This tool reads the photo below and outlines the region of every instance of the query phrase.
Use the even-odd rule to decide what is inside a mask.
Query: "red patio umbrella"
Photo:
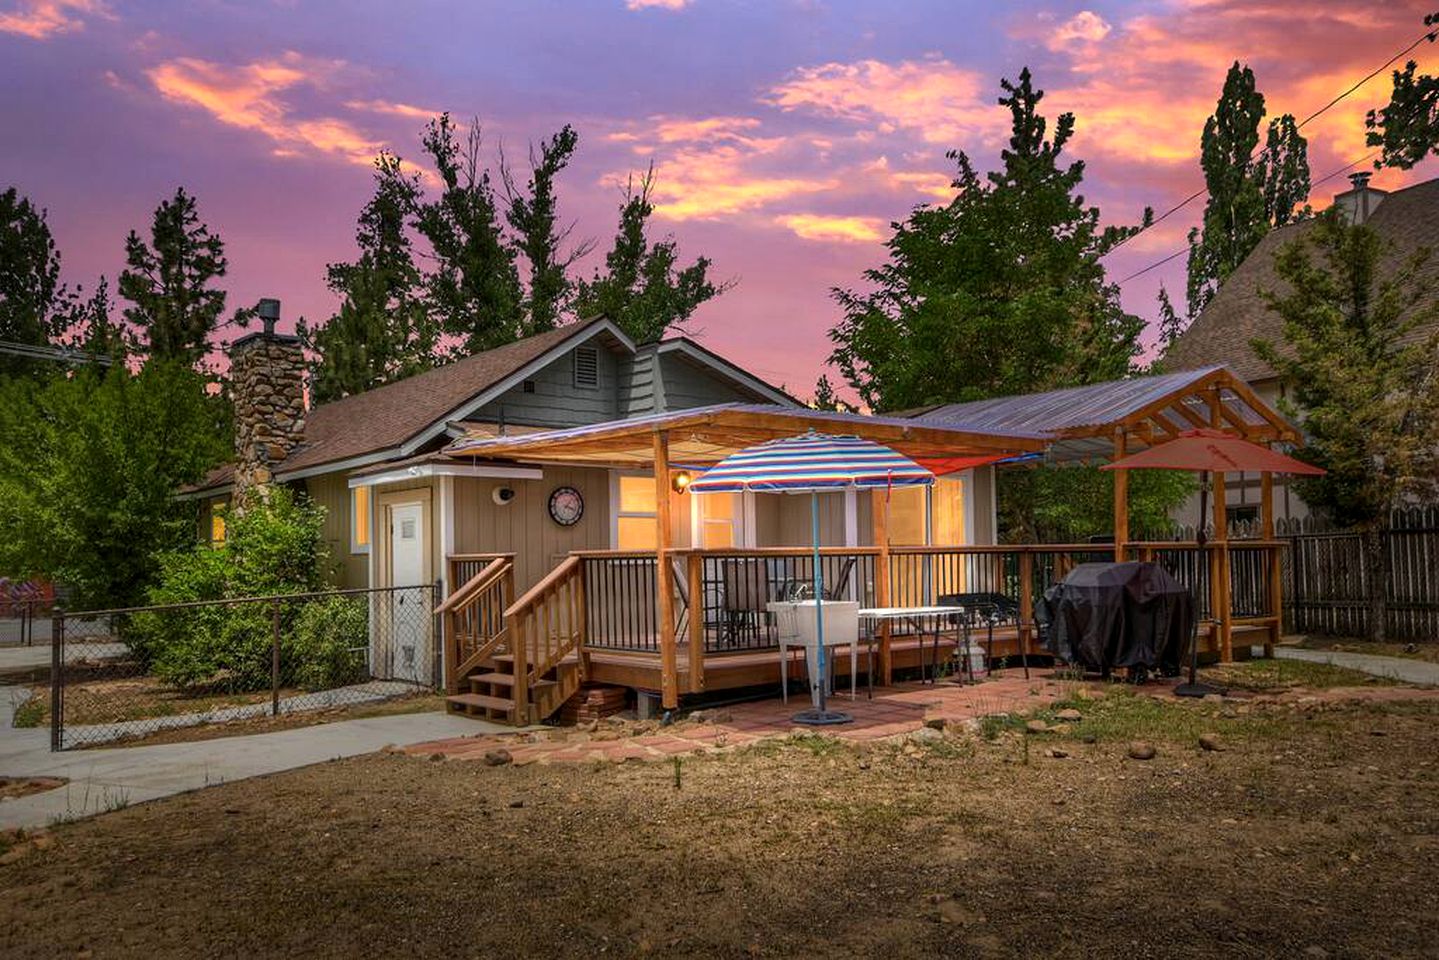
[[[1102,466],[1102,470],[1139,469],[1162,469],[1197,471],[1201,473],[1199,522],[1196,537],[1202,556],[1206,541],[1207,489],[1210,472],[1263,472],[1300,475],[1323,475],[1326,470],[1216,429],[1195,429],[1182,432],[1173,440],[1157,444],[1141,452]],[[1191,659],[1188,682],[1175,688],[1176,695],[1199,697],[1219,690],[1196,682],[1197,660],[1197,620],[1191,643]]]

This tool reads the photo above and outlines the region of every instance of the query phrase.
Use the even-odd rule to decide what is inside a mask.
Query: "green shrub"
[[[365,681],[368,676],[367,654],[369,639],[368,596],[355,595],[305,602],[294,617],[290,628],[282,639],[282,661],[293,666],[285,672],[287,681],[308,690],[326,689]]]
[[[227,517],[227,539],[218,546],[202,545],[161,557],[159,583],[149,592],[149,604],[160,605],[312,592],[323,588],[321,571],[328,555],[321,534],[325,513],[284,488],[273,488],[268,499]],[[195,607],[142,612],[130,617],[121,630],[123,639],[158,678],[183,689],[255,690],[270,686],[274,612],[270,603],[256,602],[224,605],[208,603]],[[307,629],[310,639],[288,642],[282,634],[282,664],[287,679],[303,673],[316,684],[333,675],[352,676],[354,671],[338,671],[318,621]],[[289,633],[297,615],[292,604],[282,604],[284,633]],[[354,615],[343,616],[346,638],[354,639]],[[313,667],[303,660],[314,654],[322,663]]]

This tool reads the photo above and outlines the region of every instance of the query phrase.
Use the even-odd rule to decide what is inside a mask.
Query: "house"
[[[821,494],[819,559],[829,593],[868,606],[920,607],[956,593],[1011,596],[1022,616],[990,638],[992,656],[1025,653],[1034,645],[1032,600],[1074,563],[1095,557],[1094,546],[995,545],[994,464],[1017,457],[1101,456],[1158,442],[1199,421],[1255,439],[1293,439],[1294,429],[1224,368],[934,409],[901,418],[812,410],[732,363],[683,337],[638,346],[603,318],[563,327],[346,399],[306,410],[299,343],[274,331],[278,303],[264,308],[265,326],[231,347],[237,457],[188,494],[205,502],[203,535],[224,536],[213,506],[272,482],[297,486],[328,508],[325,535],[342,562],[334,574],[337,584],[372,587],[370,667],[376,674],[444,684],[455,710],[522,723],[548,717],[585,682],[633,688],[644,701],[675,707],[682,698],[778,682],[780,667],[768,604],[814,576],[809,499],[762,493],[687,495],[687,480],[710,464],[752,444],[811,431],[873,439],[929,466],[939,476],[933,487]],[[1234,578],[1217,568],[1209,603],[1221,622],[1206,638],[1220,656],[1229,656],[1232,633],[1256,632],[1272,641],[1277,631],[1277,555],[1267,543],[1238,548]],[[900,625],[879,630],[862,658],[879,682],[940,655],[922,632]],[[432,658],[389,642],[407,595],[433,596],[437,582],[442,649]],[[1116,544],[1100,554],[1168,556],[1193,574],[1199,567],[1193,544],[1131,544],[1124,496],[1116,497]]]
[[[1225,365],[1243,378],[1267,405],[1281,406],[1286,389],[1274,370],[1257,355],[1251,343],[1259,338],[1283,347],[1282,320],[1264,304],[1265,291],[1279,292],[1282,284],[1274,271],[1276,253],[1311,228],[1313,220],[1284,226],[1268,233],[1222,286],[1204,310],[1170,347],[1163,359],[1168,370],[1181,371]],[[1366,224],[1386,243],[1384,271],[1397,268],[1421,249],[1439,250],[1439,178],[1390,192],[1370,187],[1368,172],[1351,175],[1351,188],[1335,196],[1332,203],[1349,222]],[[1230,479],[1227,489],[1230,519],[1243,522],[1259,519],[1259,479],[1251,476]],[[1306,518],[1310,510],[1292,489],[1287,478],[1276,478],[1276,514],[1280,520]],[[1177,519],[1193,525],[1198,511],[1197,498],[1182,509]],[[1431,278],[1439,275],[1439,256],[1434,256],[1422,268]]]

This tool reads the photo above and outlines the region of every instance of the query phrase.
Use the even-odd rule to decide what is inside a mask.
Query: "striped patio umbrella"
[[[826,710],[826,659],[823,628],[823,577],[821,568],[818,493],[854,489],[876,489],[931,485],[935,478],[929,470],[886,446],[854,436],[836,436],[811,432],[804,435],[770,441],[740,450],[716,464],[688,486],[691,493],[779,492],[811,495],[813,550],[813,585],[816,613],[818,708],[795,715],[794,721],[807,724],[828,724],[850,722],[851,716]]]

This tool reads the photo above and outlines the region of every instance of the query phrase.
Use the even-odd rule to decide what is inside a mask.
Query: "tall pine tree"
[[[1125,376],[1137,354],[1142,321],[1121,309],[1117,287],[1108,281],[1100,258],[1135,229],[1100,226],[1100,212],[1077,193],[1085,176],[1083,161],[1065,162],[1064,151],[1075,129],[1072,113],[1059,116],[1051,139],[1038,109],[1043,96],[1026,67],[1016,85],[1005,79],[1000,103],[1010,109],[1012,132],[999,169],[981,178],[966,153],[955,152],[957,197],[946,206],[917,208],[888,241],[889,262],[865,273],[866,291],[834,290],[845,317],[829,334],[835,346],[831,359],[868,407],[881,410],[969,400]]]
[[[60,258],[46,220],[46,214],[11,187],[0,194],[0,340],[35,346],[45,346],[53,332],[52,314],[62,294],[59,282]],[[43,362],[0,353],[0,375],[24,374],[36,370]]]
[[[559,225],[555,178],[568,164],[578,144],[578,134],[567,124],[560,132],[541,144],[538,155],[531,149],[529,182],[523,191],[517,187],[507,167],[501,167],[507,202],[506,220],[514,232],[516,245],[529,265],[529,283],[524,305],[524,334],[529,335],[553,329],[561,322],[572,288],[567,268],[588,251],[589,245],[583,243],[567,254],[560,252],[571,229]]]
[[[1375,168],[1392,167],[1408,170],[1431,154],[1439,155],[1439,76],[1416,73],[1417,63],[1411,59],[1402,71],[1393,71],[1390,100],[1384,108],[1369,111],[1366,119],[1367,145],[1381,147],[1381,156],[1375,163]],[[1439,11],[1425,16],[1424,26],[1430,28],[1425,37],[1430,44],[1439,39]]]
[[[630,179],[620,210],[619,226],[603,270],[597,270],[591,280],[578,282],[575,299],[575,313],[583,319],[601,314],[614,322],[638,343],[657,341],[671,328],[682,328],[700,305],[728,289],[730,284],[710,279],[711,260],[701,256],[687,266],[680,267],[677,242],[672,236],[653,243],[647,236],[647,226],[654,209],[651,197],[654,181],[652,168],[637,184]]]
[[[210,339],[225,311],[226,293],[212,284],[226,275],[227,265],[223,241],[200,220],[195,199],[179,187],[172,198],[162,201],[153,214],[148,243],[132,230],[125,243],[127,267],[119,277],[119,293],[133,304],[123,312],[150,357],[198,362],[210,348]]]
[[[311,356],[311,388],[314,402],[327,402],[396,380],[435,365],[438,336],[424,303],[423,278],[415,265],[408,225],[419,203],[420,191],[417,176],[405,173],[397,156],[382,154],[376,161],[376,192],[361,212],[355,236],[361,254],[355,262],[329,265],[327,286],[342,300],[339,309],[324,326],[313,327],[302,321],[297,331]]]
[[[1214,114],[1207,120],[1201,139],[1201,162],[1208,196],[1201,227],[1190,231],[1187,270],[1187,315],[1192,319],[1204,309],[1222,284],[1270,230],[1295,218],[1297,206],[1309,195],[1310,181],[1306,143],[1291,115],[1283,115],[1268,124],[1265,149],[1257,154],[1261,125],[1266,112],[1264,95],[1257,90],[1253,70],[1236,62],[1230,67]]]
[[[472,123],[463,145],[448,114],[443,114],[428,125],[422,143],[442,182],[439,197],[419,203],[416,225],[429,244],[436,265],[427,278],[430,305],[435,322],[446,335],[461,339],[463,355],[490,349],[516,339],[523,330],[523,291],[516,264],[516,251],[504,233],[490,174],[480,161],[482,138],[478,122]]]

